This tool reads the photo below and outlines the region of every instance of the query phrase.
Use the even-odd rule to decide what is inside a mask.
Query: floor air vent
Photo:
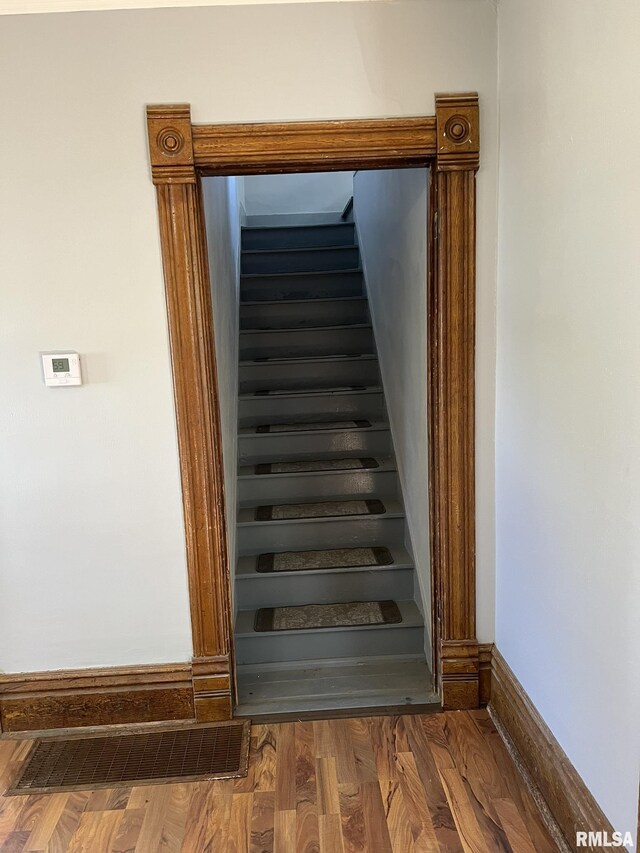
[[[36,740],[17,778],[5,794],[16,795],[151,784],[239,777],[246,775],[247,769],[250,723],[231,722],[186,729],[135,734]]]

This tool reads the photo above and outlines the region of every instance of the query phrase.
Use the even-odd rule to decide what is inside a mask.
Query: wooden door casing
[[[474,444],[475,298],[475,173],[479,166],[479,113],[477,93],[436,95],[436,116],[345,121],[192,125],[189,105],[159,105],[146,108],[152,180],[156,187],[169,329],[181,473],[194,658],[192,662],[195,713],[198,722],[232,717],[234,675],[230,577],[226,532],[220,418],[210,286],[200,180],[202,176],[389,168],[430,167],[432,183],[429,231],[430,267],[428,287],[429,457],[431,555],[434,656],[440,695],[444,709],[477,707],[479,666],[475,622],[475,455]]]

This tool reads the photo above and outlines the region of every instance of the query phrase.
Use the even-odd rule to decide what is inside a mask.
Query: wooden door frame
[[[435,95],[435,116],[345,121],[206,125],[192,124],[189,105],[152,105],[146,109],[152,180],[156,187],[170,339],[182,487],[193,646],[193,683],[196,720],[228,719],[233,715],[234,673],[230,573],[227,549],[220,418],[210,284],[201,185],[202,176],[415,167],[432,169],[429,233],[428,334],[428,399],[431,566],[434,655],[437,684],[444,709],[478,707],[478,646],[476,634],[475,554],[474,375],[475,329],[475,174],[479,165],[479,114],[477,93]]]

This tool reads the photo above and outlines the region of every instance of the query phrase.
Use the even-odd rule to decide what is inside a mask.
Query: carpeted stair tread
[[[245,397],[250,396],[260,397],[301,395],[327,393],[328,394],[351,391],[360,391],[371,390],[363,385],[346,385],[342,386],[320,387],[289,388],[270,390],[260,390],[252,392],[249,394],[240,395]]]
[[[312,604],[282,607],[260,608],[255,612],[254,627],[255,632],[262,632],[367,626],[402,623],[402,617],[397,604],[391,600],[384,601],[336,603],[337,604]]]
[[[355,420],[331,421],[307,422],[300,422],[260,425],[250,428],[250,431],[260,434],[291,432],[300,432],[318,430],[349,429],[357,429],[368,428],[372,426],[371,422],[367,419],[357,419]]]
[[[294,503],[256,506],[254,510],[254,517],[256,521],[272,521],[311,518],[331,518],[348,516],[377,515],[386,513],[386,509],[382,501],[377,499],[363,499],[361,500],[325,501],[306,503]]]
[[[380,467],[378,461],[370,456],[363,458],[334,459],[324,460],[305,460],[257,464],[254,469],[255,475],[287,474],[328,471],[341,471],[371,469]]]
[[[358,548],[347,548],[304,551],[292,551],[276,553],[262,553],[256,559],[256,572],[261,573],[270,573],[341,568],[356,568],[365,566],[386,565],[392,565],[394,561],[392,554],[387,547],[362,547]]]

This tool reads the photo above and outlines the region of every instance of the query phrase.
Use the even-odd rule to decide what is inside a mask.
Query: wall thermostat
[[[77,386],[82,384],[82,380],[79,353],[71,351],[61,351],[59,352],[42,352],[41,355],[45,385],[53,387],[70,386]]]

